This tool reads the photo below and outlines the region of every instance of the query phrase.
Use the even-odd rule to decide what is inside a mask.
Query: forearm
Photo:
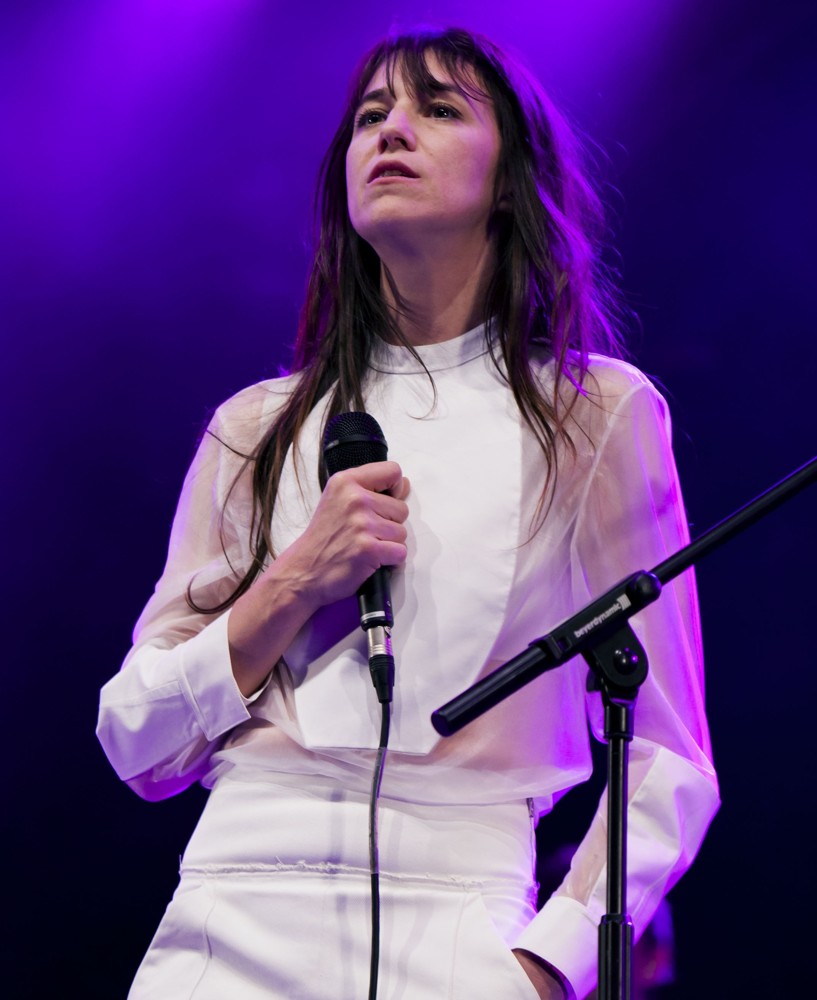
[[[228,637],[231,665],[238,688],[245,697],[250,697],[262,685],[298,632],[316,609],[314,598],[302,576],[293,572],[292,560],[285,552],[280,559],[276,560],[254,586],[237,601],[231,611],[228,626]]]
[[[662,747],[652,755],[631,757],[629,773],[627,910],[633,919],[637,937],[649,922],[662,897],[690,865],[718,806],[717,784],[713,772],[705,772]],[[606,794],[582,843],[578,846],[565,881],[514,943],[516,948],[524,949],[546,959],[562,970],[580,997],[586,995],[596,982],[598,926],[606,910]]]

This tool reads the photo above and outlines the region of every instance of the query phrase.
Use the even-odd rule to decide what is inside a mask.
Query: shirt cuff
[[[234,727],[250,718],[247,708],[263,691],[263,687],[249,698],[244,698],[237,685],[232,670],[227,632],[229,616],[228,611],[178,647],[180,652],[179,677],[182,691],[193,711],[199,725],[208,741],[212,741]]]
[[[512,947],[524,949],[540,957],[560,971],[569,982],[578,998],[585,997],[596,986],[598,970],[598,924],[584,906],[574,899],[566,896],[553,896],[514,942]]]

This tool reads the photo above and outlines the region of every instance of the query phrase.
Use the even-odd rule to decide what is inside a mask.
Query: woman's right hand
[[[289,585],[299,592],[312,615],[317,608],[349,596],[379,567],[401,565],[406,557],[406,531],[408,483],[396,462],[378,462],[341,471],[330,477],[307,529],[266,571],[286,576]]]
[[[260,687],[300,628],[318,608],[350,596],[380,566],[396,566],[405,562],[408,482],[396,462],[377,462],[338,472],[330,477],[305,532],[272,562],[255,584],[235,604],[230,613],[228,633],[233,671],[242,694],[248,696]]]

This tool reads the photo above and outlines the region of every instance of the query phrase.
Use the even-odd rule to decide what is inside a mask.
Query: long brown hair
[[[522,66],[487,39],[462,29],[422,29],[390,36],[365,54],[352,78],[345,113],[321,165],[315,203],[316,229],[315,250],[295,346],[293,370],[299,373],[288,401],[246,461],[252,465],[253,516],[250,527],[252,563],[232,594],[215,608],[194,608],[211,613],[226,609],[250,587],[274,552],[270,525],[286,456],[318,401],[329,394],[327,418],[345,410],[364,410],[363,383],[374,338],[384,335],[410,349],[381,293],[381,265],[375,251],[354,231],[348,214],[345,163],[357,109],[375,72],[384,66],[390,89],[397,68],[410,92],[431,98],[440,85],[427,66],[431,53],[463,92],[492,102],[500,134],[501,148],[495,184],[496,211],[489,224],[497,248],[497,266],[485,297],[483,315],[489,326],[492,359],[513,393],[521,414],[543,450],[549,472],[541,503],[556,477],[556,446],[559,441],[573,448],[568,428],[569,408],[557,404],[560,385],[566,378],[580,388],[586,372],[589,351],[618,355],[614,296],[600,257],[604,217],[598,198],[587,177],[578,140],[535,79]],[[554,358],[557,389],[546,396],[531,367],[532,351]],[[484,91],[474,93],[474,79]]]

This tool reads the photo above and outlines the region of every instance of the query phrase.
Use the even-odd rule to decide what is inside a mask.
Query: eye
[[[356,116],[355,123],[357,128],[364,128],[381,123],[386,118],[387,112],[373,108],[368,108],[363,110]]]
[[[428,112],[431,117],[442,120],[461,118],[460,112],[451,105],[440,102],[436,102],[428,105]]]

